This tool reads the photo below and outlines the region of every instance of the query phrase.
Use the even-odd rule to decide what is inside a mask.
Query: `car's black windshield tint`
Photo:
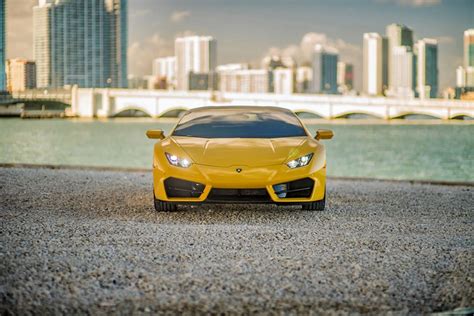
[[[213,114],[211,111],[201,112],[192,112],[184,116],[174,131],[172,136],[182,136],[208,138],[272,138],[289,137],[306,136],[306,132],[297,118],[291,112],[275,111],[271,112],[257,111],[225,110],[216,110]]]

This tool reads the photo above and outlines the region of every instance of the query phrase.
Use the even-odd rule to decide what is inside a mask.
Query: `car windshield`
[[[217,109],[215,110],[190,112],[183,117],[173,132],[172,136],[182,136],[206,138],[273,138],[292,137],[307,136],[306,132],[298,119],[293,113],[284,111],[274,111],[252,110],[247,111],[226,109],[227,110]]]

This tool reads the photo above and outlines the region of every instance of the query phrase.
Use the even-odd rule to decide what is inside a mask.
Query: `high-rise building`
[[[158,77],[160,81],[164,81],[167,88],[171,88],[175,87],[176,83],[176,57],[174,56],[168,57],[158,58],[153,61],[153,68],[152,72],[153,76]]]
[[[474,67],[474,29],[469,29],[464,32],[464,66],[465,68],[470,67]]]
[[[36,87],[36,69],[35,62],[22,59],[11,59],[6,61],[6,67],[7,89],[10,93],[24,91],[28,89],[32,89]]]
[[[389,89],[393,90],[392,85],[396,77],[400,77],[400,74],[397,74],[398,68],[393,63],[393,55],[396,47],[401,46],[408,46],[413,52],[413,46],[414,42],[413,37],[413,31],[408,27],[404,25],[396,24],[391,24],[386,27],[386,33],[388,44],[388,82]]]
[[[0,0],[0,91],[5,91],[6,87],[5,63],[6,51],[6,0]]]
[[[337,50],[317,44],[315,47],[313,55],[313,93],[320,93],[337,94],[337,72],[338,54]]]
[[[466,85],[466,71],[464,67],[460,66],[456,69],[456,87],[461,88],[465,87]]]
[[[176,73],[177,90],[190,90],[190,77],[192,73],[194,79],[196,74],[203,74],[208,76],[209,87],[215,86],[215,72],[217,53],[217,43],[215,39],[209,36],[191,36],[187,37],[180,37],[175,40]]]
[[[465,71],[466,73],[466,87],[474,87],[474,66],[472,67],[467,67]]]
[[[307,93],[311,92],[312,80],[313,71],[311,67],[305,66],[301,66],[296,69],[296,92],[301,93]]]
[[[365,33],[363,38],[363,92],[368,95],[382,95],[386,91],[388,80],[388,59],[387,52],[388,54],[387,40],[385,39],[377,33]]]
[[[337,77],[338,91],[341,93],[346,93],[352,90],[353,88],[354,69],[352,64],[345,62],[338,62],[337,67]]]
[[[225,66],[219,66],[217,70],[219,77],[219,89],[221,92],[240,93],[268,93],[269,84],[268,83],[269,78],[267,69],[248,69],[248,67],[244,65],[239,66],[237,65],[227,65]]]
[[[391,65],[396,69],[392,78],[392,82],[388,92],[387,93],[389,96],[407,98],[412,98],[415,96],[414,91],[414,85],[415,81],[414,72],[414,61],[415,61],[413,52],[409,46],[398,46],[393,48],[391,60]]]
[[[38,6],[33,8],[34,28],[34,54],[37,65],[37,87],[62,87],[66,85],[77,85],[81,87],[127,87],[127,0],[39,0]]]
[[[417,42],[417,89],[420,98],[436,98],[438,94],[438,44],[436,40],[432,39],[422,39]]]
[[[274,93],[279,94],[290,94],[294,93],[295,87],[295,74],[294,69],[290,68],[278,68],[273,71],[274,89]]]

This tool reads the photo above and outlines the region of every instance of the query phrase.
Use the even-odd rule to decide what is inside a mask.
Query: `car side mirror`
[[[165,136],[163,130],[158,129],[156,130],[149,130],[146,132],[146,136],[150,139],[160,139],[160,140],[165,138]]]
[[[333,131],[329,130],[322,129],[318,129],[316,132],[315,138],[316,140],[327,139],[332,139],[334,135]]]

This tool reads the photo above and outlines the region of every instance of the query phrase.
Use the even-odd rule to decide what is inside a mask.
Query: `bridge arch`
[[[306,110],[303,110],[299,111],[295,111],[294,113],[301,119],[320,119],[324,118],[323,116],[317,113],[310,111]]]
[[[113,117],[131,117],[135,116],[148,117],[152,117],[152,116],[147,110],[142,107],[136,106],[128,106],[130,107],[125,107],[120,109],[118,112],[114,113]]]
[[[400,113],[390,118],[393,119],[406,119],[411,117],[409,116],[420,116],[421,119],[443,119],[443,117],[437,115],[432,113],[420,112],[403,112],[405,113]]]
[[[189,109],[187,109],[183,107],[172,107],[174,108],[169,108],[167,109],[163,112],[158,115],[161,118],[179,118]]]
[[[474,120],[474,116],[469,114],[461,113],[457,113],[457,114],[451,117],[450,119],[459,120]]]
[[[324,114],[324,113],[310,109],[296,109],[292,111],[301,119],[316,119],[325,118],[328,116]]]
[[[384,119],[385,117],[378,115],[374,113],[363,111],[347,111],[349,112],[344,112],[337,115],[333,118],[340,119],[344,118],[349,119],[351,119],[351,116],[355,116],[359,115],[362,116],[366,116],[361,118],[374,119]],[[353,117],[352,119],[358,119]]]

